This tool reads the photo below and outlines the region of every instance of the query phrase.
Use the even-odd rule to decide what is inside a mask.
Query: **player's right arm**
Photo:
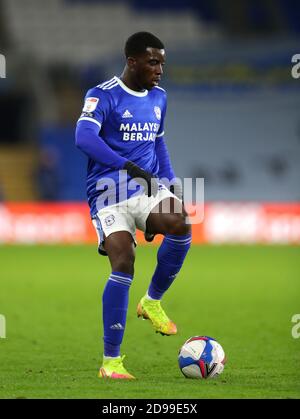
[[[139,178],[144,181],[142,185],[146,182],[148,196],[156,195],[158,188],[157,182],[151,181],[152,175],[145,171],[129,160],[121,156],[109,147],[104,140],[99,134],[103,123],[113,108],[112,98],[99,89],[95,88],[88,91],[82,113],[77,123],[75,138],[76,138],[75,145],[90,158],[94,161],[116,170],[127,170],[130,177],[134,179],[139,183]]]
[[[85,98],[85,101],[82,113],[77,123],[75,137],[75,143],[78,148],[94,161],[111,168],[119,170],[122,169],[127,161],[127,159],[121,156],[110,148],[99,134],[103,123],[107,117],[112,108],[112,102],[111,98],[99,89],[96,88],[89,90]]]

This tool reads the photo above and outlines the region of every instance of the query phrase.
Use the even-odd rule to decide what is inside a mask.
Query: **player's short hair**
[[[125,46],[125,54],[126,58],[140,55],[144,53],[148,47],[160,49],[164,49],[164,45],[160,39],[156,37],[156,36],[149,32],[137,32],[130,36],[127,40]]]

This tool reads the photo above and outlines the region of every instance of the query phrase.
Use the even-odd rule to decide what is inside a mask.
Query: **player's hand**
[[[148,197],[151,197],[151,195],[156,196],[158,191],[158,184],[154,177],[153,178],[152,174],[142,169],[131,161],[127,161],[124,166],[123,169],[127,170],[128,173],[132,179],[133,179],[138,183],[143,186],[146,186],[147,190],[146,192],[147,192]]]
[[[144,237],[147,242],[152,242],[155,236],[155,234],[151,233],[150,233],[146,231],[145,233],[144,231]]]

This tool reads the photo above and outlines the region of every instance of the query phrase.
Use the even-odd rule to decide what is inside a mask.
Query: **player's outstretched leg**
[[[154,214],[150,213],[149,219],[151,227],[150,231],[165,234],[165,237],[158,251],[157,258],[157,266],[153,276],[147,293],[140,301],[137,308],[137,315],[146,319],[150,319],[156,331],[164,335],[172,335],[177,333],[177,329],[176,325],[166,314],[162,308],[160,301],[175,279],[182,266],[191,244],[191,232],[190,225],[185,224],[185,217],[180,214]]]

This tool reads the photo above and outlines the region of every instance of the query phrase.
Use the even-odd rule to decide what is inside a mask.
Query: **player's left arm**
[[[160,125],[156,136],[155,143],[155,150],[159,165],[159,170],[158,174],[159,178],[167,178],[170,182],[175,176],[175,174],[171,162],[169,154],[164,137],[165,132],[164,131],[164,125],[167,107],[167,99],[165,91],[164,91],[162,99],[161,114]]]
[[[158,175],[160,179],[167,178],[170,184],[170,188],[171,192],[175,194],[182,201],[182,186],[180,180],[177,179],[171,163],[170,155],[169,154],[166,143],[163,136],[156,138],[155,143],[155,149],[156,153],[159,163],[159,170]]]
[[[173,169],[170,157],[165,140],[163,135],[161,136],[156,137],[155,144],[155,150],[156,154],[159,164],[159,170],[158,174],[159,178],[167,178],[170,182],[174,177],[175,179],[175,173]]]
[[[155,150],[159,165],[158,177],[161,179],[165,178],[171,183],[170,190],[180,199],[182,199],[182,190],[181,181],[180,183],[176,181],[176,177],[171,161],[170,157],[164,137],[164,121],[166,113],[166,101],[162,113],[161,122],[159,130],[155,140]]]

